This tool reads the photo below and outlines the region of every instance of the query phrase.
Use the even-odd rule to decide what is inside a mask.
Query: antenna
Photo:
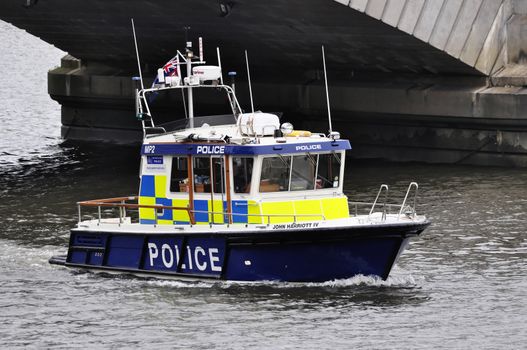
[[[199,56],[200,62],[203,62],[204,55],[203,52],[203,41],[202,37],[199,37],[198,41],[199,43]]]
[[[187,94],[188,102],[188,116],[189,124],[190,128],[194,128],[194,109],[193,94],[193,90],[190,79],[192,78],[192,60],[194,56],[192,49],[192,41],[189,41],[188,36],[188,32],[191,28],[188,26],[183,27],[185,33],[186,49],[185,54],[185,58],[187,70],[186,74],[188,81],[189,79],[188,86],[188,90]]]
[[[144,89],[144,85],[142,75],[140,60],[139,55],[137,42],[135,28],[134,21],[132,17],[131,19],[131,23],[133,31],[134,41],[136,53],[138,68],[141,85],[141,88]]]
[[[328,113],[329,129],[329,133],[333,132],[332,131],[331,113],[330,108],[330,104],[328,88],[327,75],[326,67],[325,54],[324,45],[322,45],[322,52],[323,64],[324,72],[325,84],[326,96]]]
[[[221,61],[220,50],[218,46],[216,49],[217,53],[217,57],[218,65],[220,68],[220,82],[222,86],[223,84],[223,75]]]
[[[188,31],[192,28],[189,26],[184,26],[183,29],[185,34],[185,38],[186,52],[188,52],[192,47],[192,42],[189,41],[188,36]]]
[[[252,91],[250,73],[248,59],[248,54],[246,49],[245,51],[245,55],[247,71],[248,79],[248,84],[250,96],[251,108],[253,114],[254,112],[254,108]]]

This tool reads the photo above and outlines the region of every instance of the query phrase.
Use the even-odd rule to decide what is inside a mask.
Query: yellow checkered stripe
[[[150,224],[155,223],[161,225],[172,225],[180,223],[189,223],[190,219],[187,210],[173,210],[167,209],[156,213],[156,209],[152,208],[139,208],[139,216],[140,222]],[[139,196],[139,205],[162,205],[167,206],[187,208],[189,204],[189,200],[179,199],[169,199],[161,197],[149,197]],[[161,199],[163,203],[160,203],[159,199]]]
[[[345,195],[335,197],[316,199],[309,199],[282,201],[264,201],[260,202],[241,200],[232,200],[232,215],[233,223],[265,224],[270,223],[288,223],[296,221],[313,221],[338,219],[349,217],[348,201]],[[167,177],[163,175],[148,176],[142,175],[139,201],[139,205],[159,205],[185,208],[189,206],[189,199],[169,199],[165,197],[168,192]],[[211,223],[222,224],[227,222],[226,207],[226,202],[221,200],[194,200],[195,219],[197,224],[207,224]],[[139,218],[141,223],[148,224],[171,225],[189,223],[190,219],[187,210],[174,210],[166,209],[158,212],[153,208],[139,208]]]

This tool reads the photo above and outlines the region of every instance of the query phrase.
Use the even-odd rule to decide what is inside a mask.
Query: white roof
[[[220,140],[226,136],[228,137],[231,144],[240,144],[249,145],[253,143],[256,145],[268,145],[288,143],[287,144],[327,141],[332,140],[321,133],[313,133],[309,136],[297,136],[280,138],[281,142],[276,138],[272,136],[259,137],[249,136],[243,136],[240,132],[239,127],[235,125],[227,125],[211,126],[205,125],[200,127],[181,130],[159,135],[149,136],[144,140],[144,144],[155,143],[167,143],[188,141],[189,134],[199,138],[203,142]]]

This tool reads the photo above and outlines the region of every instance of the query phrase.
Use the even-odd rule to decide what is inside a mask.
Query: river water
[[[79,200],[132,194],[137,192],[138,149],[104,145],[96,148],[64,145],[60,138],[60,106],[46,94],[46,71],[58,64],[63,52],[5,23],[0,21],[0,98],[2,102],[0,154],[0,348],[61,348],[281,348],[333,349],[338,348],[413,349],[431,348],[524,349],[527,342],[527,175],[526,170],[440,165],[348,161],[346,191],[352,200],[372,200],[380,183],[389,183],[394,202],[400,200],[409,181],[414,180],[420,183],[419,211],[428,215],[434,224],[419,238],[414,240],[386,282],[366,276],[320,284],[299,285],[268,283],[251,286],[228,283],[185,283],[99,275],[48,265],[50,255],[65,252],[69,230],[76,222],[75,202]]]

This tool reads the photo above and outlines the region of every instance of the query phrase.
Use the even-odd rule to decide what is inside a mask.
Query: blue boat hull
[[[349,278],[359,274],[366,275],[375,275],[385,279],[399,256],[407,245],[410,238],[418,235],[430,224],[426,222],[400,225],[389,225],[304,231],[270,231],[233,234],[151,234],[95,232],[74,230],[71,234],[67,257],[52,257],[50,263],[101,271],[113,271],[172,278],[190,278],[247,281],[323,282],[328,280]]]

